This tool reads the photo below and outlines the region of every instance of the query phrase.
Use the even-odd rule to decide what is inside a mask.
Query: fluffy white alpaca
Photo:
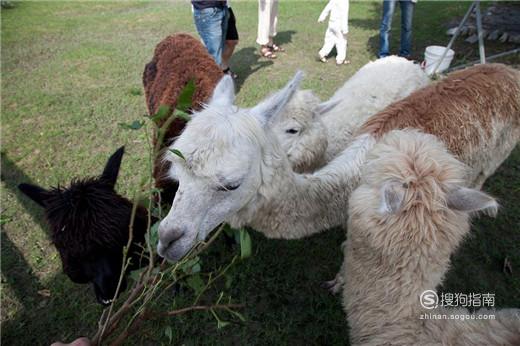
[[[465,187],[465,166],[451,155],[436,137],[414,130],[402,131],[393,131],[385,135],[368,156],[368,164],[363,168],[361,184],[352,194],[349,204],[349,218],[342,273],[345,279],[343,295],[344,305],[348,318],[352,345],[520,345],[520,309],[494,310],[481,310],[472,315],[465,309],[452,309],[437,307],[430,311],[420,305],[420,295],[427,290],[436,290],[449,267],[450,257],[470,231],[469,214],[480,211],[496,212],[498,206],[495,200],[482,192]],[[454,319],[437,320],[420,318],[423,313],[448,316],[465,315],[466,320]],[[474,319],[478,314],[494,314],[495,320]]]
[[[426,104],[436,98],[439,103],[444,98],[445,104],[436,104],[432,111],[404,117],[403,121],[393,113],[383,112],[373,117],[362,128],[365,133],[357,137],[348,148],[326,166],[312,174],[297,174],[292,171],[287,156],[280,146],[272,130],[271,124],[295,92],[301,75],[299,74],[283,89],[251,109],[241,109],[233,105],[234,91],[232,80],[226,77],[219,83],[206,109],[196,114],[171,148],[182,152],[186,160],[170,153],[167,158],[173,162],[170,172],[173,179],[179,181],[179,189],[167,217],[160,223],[158,253],[172,260],[182,257],[198,239],[204,239],[211,230],[222,222],[228,222],[234,227],[249,225],[269,237],[288,238],[299,238],[345,223],[349,195],[359,182],[361,166],[366,162],[366,155],[383,133],[405,125],[424,129],[442,139],[451,151],[474,170],[481,171],[483,165],[491,167],[504,160],[517,142],[520,135],[520,88],[516,72],[501,65],[482,65],[457,73],[434,85],[422,89],[396,104],[425,95],[431,97],[421,101]],[[489,89],[483,93],[475,83],[479,81]],[[478,95],[476,101],[468,95]]]
[[[223,221],[234,227],[251,226],[268,237],[287,238],[299,238],[346,222],[346,202],[359,177],[360,160],[366,156],[363,147],[371,147],[362,141],[346,150],[336,159],[320,170],[312,174],[298,174],[293,171],[285,153],[278,142],[271,128],[271,121],[278,115],[297,89],[302,74],[298,73],[286,87],[251,109],[241,109],[233,105],[234,91],[232,79],[225,76],[219,84],[207,108],[194,115],[182,134],[171,147],[180,151],[186,159],[170,154],[167,158],[172,161],[171,177],[179,182],[179,187],[170,211],[160,225],[158,251],[161,256],[176,260],[183,256],[193,245],[197,239],[204,239],[209,232]]]
[[[413,92],[429,84],[430,79],[419,66],[401,57],[392,56],[367,63],[339,88],[329,101],[320,104],[320,100],[309,91],[299,91],[287,105],[282,114],[275,120],[273,127],[296,172],[312,171],[328,162],[334,158],[352,142],[353,135],[366,120],[392,103],[404,98]]]

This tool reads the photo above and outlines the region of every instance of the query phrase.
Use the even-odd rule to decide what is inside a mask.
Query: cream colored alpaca
[[[441,282],[450,265],[450,257],[470,231],[469,214],[480,211],[496,213],[498,206],[495,200],[482,192],[465,187],[466,168],[449,153],[443,143],[433,136],[415,130],[393,131],[385,135],[369,154],[367,165],[363,168],[361,185],[352,194],[350,201],[347,240],[344,250],[345,259],[342,270],[345,281],[343,295],[344,305],[348,318],[352,345],[520,345],[520,309],[480,311],[476,314],[495,314],[496,320],[426,320],[420,318],[423,313],[454,315],[458,314],[471,315],[467,310],[439,308],[428,310],[422,308],[419,299],[422,292],[435,289]]]
[[[330,161],[351,143],[353,135],[366,120],[392,103],[405,97],[430,83],[430,79],[419,66],[403,58],[395,56],[390,56],[366,64],[341,86],[335,93],[329,101],[320,104],[320,100],[309,90],[299,91],[287,105],[285,110],[274,121],[273,128],[295,171],[300,172],[307,172],[312,171]]]

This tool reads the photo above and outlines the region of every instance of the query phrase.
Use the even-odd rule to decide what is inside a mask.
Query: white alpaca
[[[352,188],[356,186],[359,175],[360,160],[365,158],[364,146],[371,147],[362,141],[348,149],[334,161],[313,174],[298,174],[293,171],[287,158],[270,127],[272,122],[295,92],[302,76],[300,72],[286,87],[251,109],[241,109],[233,106],[234,90],[232,79],[225,76],[218,85],[206,109],[194,115],[182,134],[171,147],[180,151],[186,159],[170,154],[167,158],[172,161],[171,177],[179,182],[179,188],[167,217],[161,221],[159,229],[160,240],[158,246],[159,254],[171,260],[177,260],[191,248],[197,239],[204,239],[209,232],[222,222],[227,222],[233,227],[251,226],[269,237],[286,238],[299,238],[346,222],[346,203]]]
[[[309,91],[299,91],[287,105],[285,111],[274,121],[273,128],[286,152],[293,167],[298,172],[308,172],[322,166],[334,158],[351,143],[354,134],[367,119],[395,101],[402,99],[417,90],[429,84],[430,80],[419,66],[403,58],[395,56],[391,56],[366,64],[338,89],[329,101],[320,104],[320,100]]]
[[[342,271],[345,280],[343,298],[349,324],[352,345],[520,345],[520,309],[512,309],[495,311],[483,309],[473,314],[462,308],[452,309],[434,306],[429,310],[421,306],[420,295],[427,290],[434,290],[441,283],[450,263],[450,257],[470,231],[469,214],[484,210],[495,214],[498,206],[495,200],[482,192],[465,187],[465,167],[448,152],[442,142],[433,136],[414,131],[393,131],[384,136],[368,156],[368,163],[363,169],[361,185],[352,194],[349,204],[349,216],[347,240],[344,250],[345,258]],[[446,315],[445,320],[425,319],[423,314]],[[478,319],[478,315],[495,315],[495,320]],[[467,318],[460,321],[460,315]]]
[[[401,122],[384,112],[373,117],[362,128],[365,132],[336,158],[314,174],[297,174],[292,171],[287,156],[280,146],[271,128],[271,124],[294,93],[301,78],[300,73],[283,89],[251,109],[241,109],[233,105],[234,91],[232,80],[226,77],[219,83],[207,108],[196,114],[171,148],[181,151],[186,160],[170,153],[167,158],[173,162],[170,173],[173,179],[179,181],[179,189],[167,217],[160,223],[158,253],[172,260],[182,257],[198,239],[204,239],[211,230],[222,222],[228,222],[234,227],[250,226],[270,237],[287,238],[299,238],[345,223],[348,198],[359,182],[361,166],[366,162],[366,154],[373,146],[381,134],[404,125],[425,129],[443,140],[451,151],[466,163],[475,165],[472,169],[480,172],[483,164],[492,166],[504,160],[517,142],[520,132],[520,89],[516,76],[507,67],[482,65],[465,71],[432,86],[421,89],[420,95],[438,90],[445,95],[447,105],[453,107],[451,113],[441,105],[433,112],[407,117]],[[485,81],[487,87],[494,88],[484,93],[470,89],[479,96],[477,102],[468,97],[466,83],[476,88],[474,79]],[[417,98],[417,92],[397,104],[403,105]],[[481,79],[480,73],[487,68],[493,72]],[[452,123],[463,124],[465,128],[453,127]],[[459,85],[459,89],[447,88],[454,83]],[[491,160],[481,162],[474,160],[478,157]],[[465,75],[477,75],[464,81]],[[511,93],[502,94],[506,89]]]

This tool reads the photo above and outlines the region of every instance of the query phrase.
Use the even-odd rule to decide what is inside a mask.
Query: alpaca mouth
[[[101,303],[106,306],[110,305],[113,301],[114,303],[114,299],[101,299]]]

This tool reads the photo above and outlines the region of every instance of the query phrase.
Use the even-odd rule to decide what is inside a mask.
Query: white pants
[[[276,29],[277,25],[278,9],[278,0],[259,0],[258,3],[259,4],[258,11],[258,34],[256,42],[261,45],[267,45],[269,42],[269,38],[276,36],[277,32]]]
[[[346,59],[347,45],[347,40],[345,35],[341,31],[336,29],[332,27],[328,27],[326,31],[324,40],[324,44],[318,54],[322,57],[326,57],[331,51],[335,45],[337,53],[336,60],[338,63],[342,63]]]

